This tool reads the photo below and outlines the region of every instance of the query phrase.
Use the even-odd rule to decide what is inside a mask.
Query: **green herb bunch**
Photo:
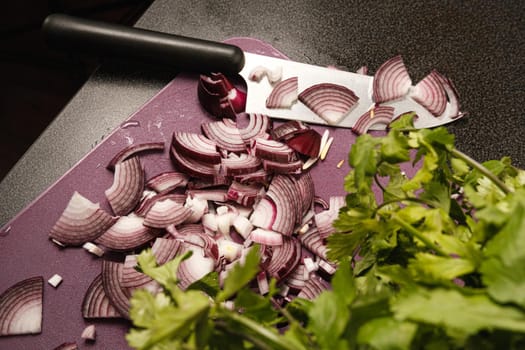
[[[132,297],[130,314],[134,325],[127,336],[128,344],[137,349],[441,349],[517,349],[525,347],[525,171],[513,167],[509,158],[480,164],[454,148],[454,136],[444,128],[416,130],[413,126],[412,115],[408,114],[393,123],[387,136],[379,137],[364,135],[358,137],[349,154],[351,170],[345,178],[346,202],[334,224],[337,232],[328,238],[328,257],[339,266],[331,282],[332,288],[311,301],[298,298],[282,307],[274,300],[279,291],[274,279],[270,283],[270,292],[263,297],[252,290],[250,284],[259,271],[259,249],[254,245],[242,263],[237,263],[219,287],[217,272],[213,272],[183,291],[179,288],[176,272],[179,264],[188,254],[180,256],[159,267],[149,249],[138,256],[139,268],[161,284],[163,290],[155,295],[145,290],[137,290]],[[410,178],[401,170],[416,164],[417,171]]]

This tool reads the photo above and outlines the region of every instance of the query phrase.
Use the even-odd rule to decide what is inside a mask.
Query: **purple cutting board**
[[[63,277],[63,281],[56,289],[45,282],[42,333],[35,335],[0,337],[0,349],[52,349],[65,342],[77,342],[80,349],[128,349],[124,336],[130,324],[122,321],[85,321],[81,315],[81,305],[84,294],[88,286],[101,269],[101,260],[79,248],[60,249],[48,240],[48,232],[59,217],[75,189],[93,202],[99,202],[102,208],[110,211],[103,191],[112,185],[113,174],[105,168],[112,156],[129,144],[161,140],[170,143],[172,132],[176,129],[193,132],[200,132],[200,123],[214,119],[200,107],[197,97],[197,75],[181,74],[115,130],[48,189],[0,230],[0,293],[17,282],[28,277],[42,275],[45,281],[56,273]],[[326,159],[316,164],[311,170],[315,183],[317,195],[328,201],[330,195],[344,195],[343,178],[348,171],[347,156],[355,137],[349,129],[329,128],[334,141]],[[239,46],[245,51],[283,58],[287,57],[268,44],[252,38],[234,38],[226,41]],[[141,156],[148,178],[172,168],[167,149],[164,153],[151,153]],[[84,341],[79,337],[86,325],[96,323],[97,338],[94,343]],[[314,126],[321,133],[325,131],[325,126]],[[343,159],[345,164],[339,169],[336,165]]]

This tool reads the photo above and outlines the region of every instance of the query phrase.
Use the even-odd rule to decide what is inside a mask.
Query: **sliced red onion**
[[[304,264],[298,264],[295,269],[291,272],[287,278],[286,277],[285,283],[289,288],[289,292],[296,294],[300,292],[304,287],[306,283],[307,278],[305,278],[305,268]]]
[[[181,204],[181,205],[185,203],[187,197],[185,194],[173,193],[160,193],[149,196],[142,201],[133,213],[136,215],[144,217],[146,214],[156,202],[164,200],[169,199]]]
[[[126,255],[123,265],[121,278],[120,283],[121,286],[128,289],[134,289],[144,287],[151,283],[153,281],[151,277],[141,272],[137,271],[138,262],[137,261],[137,255]]]
[[[224,258],[229,262],[235,261],[241,256],[241,252],[243,248],[242,244],[237,243],[225,238],[221,238],[217,240],[219,257]]]
[[[326,255],[327,251],[327,247],[324,242],[317,227],[310,228],[306,233],[299,236],[299,238],[303,246],[304,246],[310,251],[316,255],[324,259],[327,259]]]
[[[19,281],[5,290],[0,296],[0,336],[18,335],[27,334],[36,334],[41,332],[42,321],[43,295],[44,281],[42,276],[36,276]]]
[[[143,152],[150,151],[163,151],[165,147],[164,142],[146,142],[148,143],[134,144],[130,145],[126,147],[116,154],[111,160],[107,166],[108,170],[113,170],[116,164],[121,162],[131,157]]]
[[[310,300],[312,300],[319,296],[323,291],[330,289],[330,284],[320,277],[315,275],[310,278],[310,279],[306,281],[305,285],[301,291],[298,295],[298,297]]]
[[[101,235],[112,225],[116,222],[117,218],[110,215],[100,208],[99,203],[95,204],[77,192],[74,192],[65,209],[49,233],[49,237],[65,246],[79,246],[86,242],[93,241]]]
[[[183,173],[175,171],[167,171],[159,174],[153,177],[146,182],[146,187],[152,189],[158,193],[165,193],[170,192],[177,188],[182,188],[186,186],[189,180],[188,176]]]
[[[129,311],[131,294],[129,289],[123,287],[120,282],[122,278],[123,263],[116,262],[107,260],[103,260],[102,265],[102,283],[104,291],[111,303],[123,317],[129,319]]]
[[[227,202],[228,198],[227,188],[214,188],[212,189],[191,189],[186,192],[188,196],[194,199],[199,199],[216,202]]]
[[[201,161],[207,162],[211,164],[215,164],[220,163],[221,157],[220,153],[217,150],[217,143],[201,134],[178,131],[173,132],[172,144],[179,152],[179,153],[191,158]]]
[[[254,156],[246,154],[241,154],[241,156],[237,157],[230,156],[230,157],[222,159],[221,168],[221,172],[226,176],[234,176],[253,173],[260,169],[262,163],[260,159]]]
[[[339,214],[339,210],[345,205],[345,196],[331,196],[329,200],[330,205],[329,209],[316,214],[315,219],[316,225],[320,235],[323,240],[335,232],[335,228],[333,226],[333,221],[337,218]]]
[[[331,125],[335,125],[346,116],[357,103],[359,99],[352,90],[344,86],[331,83],[321,83],[310,86],[299,94],[298,99],[316,114]]]
[[[207,213],[206,215],[205,213],[201,219],[201,224],[203,225],[205,232],[213,236],[216,232],[218,230],[218,226],[216,216],[216,214],[212,213]]]
[[[160,232],[159,230],[153,229],[144,225],[144,218],[132,214],[130,215],[121,217],[103,234],[96,239],[95,243],[100,244],[109,249],[115,251],[123,252],[133,250],[143,246],[148,242],[156,238]]]
[[[252,214],[250,217],[250,221],[253,226],[269,230],[271,230],[275,222],[277,214],[276,206],[274,202],[269,198],[263,197],[256,205]]]
[[[362,115],[356,122],[352,128],[352,131],[358,135],[361,135],[367,132],[371,126],[379,124],[389,125],[393,118],[394,114],[394,107],[390,106],[375,105],[369,110]]]
[[[177,240],[181,240],[184,244],[183,247],[195,246],[203,249],[205,256],[214,259],[216,262],[219,258],[219,254],[217,242],[213,238],[206,234],[204,228],[202,224],[183,224],[178,227],[178,233],[174,236]]]
[[[146,214],[144,221],[144,225],[154,228],[165,228],[171,225],[177,225],[182,223],[192,215],[192,210],[173,200],[167,198],[156,202]]]
[[[84,296],[82,304],[82,316],[87,319],[112,318],[121,318],[121,315],[111,302],[104,291],[102,279],[102,274],[98,274],[89,286]]]
[[[257,228],[250,233],[249,237],[253,242],[270,246],[278,246],[283,244],[283,235],[274,231],[267,230],[265,229]]]
[[[411,97],[425,108],[436,117],[440,116],[444,112],[447,105],[447,97],[442,83],[440,78],[440,74],[435,70],[433,70],[419,82],[415,86],[410,93],[410,97]]]
[[[377,104],[398,99],[406,95],[411,87],[412,82],[402,58],[400,55],[398,55],[389,59],[380,66],[374,75],[373,84],[373,101]]]
[[[243,184],[251,184],[256,183],[264,185],[268,184],[270,176],[270,175],[267,171],[262,168],[252,172],[243,174],[235,175],[233,176],[233,180]]]
[[[269,291],[269,284],[267,276],[265,271],[261,271],[257,274],[256,279],[259,290],[259,294],[264,295],[266,295]]]
[[[273,139],[281,141],[285,141],[289,139],[294,136],[304,132],[310,130],[309,126],[301,121],[295,120],[292,120],[285,122],[273,129],[271,132]]]
[[[252,154],[260,158],[269,160],[274,161],[286,163],[295,160],[295,154],[294,150],[284,143],[278,141],[258,138],[260,139],[254,139],[251,145]]]
[[[465,113],[460,112],[459,95],[455,86],[453,82],[448,78],[441,74],[436,72],[439,79],[446,93],[450,107],[449,111],[445,110],[444,114],[447,113],[447,116],[453,119],[459,118],[465,115]]]
[[[203,179],[214,180],[218,174],[219,170],[215,165],[184,156],[177,151],[173,146],[170,150],[170,155],[171,159],[177,168],[184,173],[190,176]]]
[[[193,252],[193,253],[190,257],[182,262],[179,267],[177,271],[177,276],[179,280],[179,287],[184,290],[188,288],[191,284],[200,279],[215,269],[215,260],[211,258],[205,256],[203,248],[196,246],[192,246],[187,248]]]
[[[182,251],[182,245],[180,241],[166,238],[160,237],[156,239],[151,248],[152,252],[155,257],[158,264],[161,265],[171,260]]]
[[[294,270],[301,260],[301,246],[299,241],[294,237],[283,237],[283,244],[278,246],[273,246],[272,249],[271,259],[266,269],[268,276],[274,278],[279,282],[285,278]]]
[[[237,233],[239,233],[244,239],[248,238],[253,229],[253,225],[247,217],[241,215],[237,215],[234,219],[232,223],[232,225]]]
[[[237,203],[244,206],[253,206],[254,203],[260,200],[265,192],[263,186],[258,184],[245,185],[234,181],[230,186],[227,193],[228,199]]]
[[[291,108],[294,103],[296,103],[298,96],[298,77],[290,77],[275,84],[271,92],[267,98],[266,103],[266,107],[270,109],[287,108]]]
[[[249,120],[247,125],[243,128],[239,128],[239,132],[245,144],[249,145],[253,139],[260,138],[267,138],[268,133],[272,125],[272,121],[267,115],[261,114],[245,114],[238,115],[237,120],[239,120],[243,117],[248,117]]]
[[[144,188],[144,172],[139,158],[136,156],[116,164],[115,167],[114,180],[112,186],[105,191],[105,194],[115,215],[127,215],[135,208],[141,199]]]
[[[304,132],[296,134],[287,140],[286,143],[288,146],[301,154],[311,157],[316,157],[319,155],[321,142],[321,136],[316,130],[310,129]]]
[[[236,114],[244,111],[246,100],[246,93],[237,88],[221,73],[213,73],[208,76],[204,75],[200,75],[198,86],[198,98],[201,105],[207,112],[216,117],[221,118],[235,118]]]
[[[300,190],[294,177],[285,175],[275,175],[272,180],[267,192],[267,195],[277,203],[284,200],[291,202],[292,208],[288,213],[283,212],[284,215],[288,215],[290,221],[295,225],[300,223],[302,218],[302,205],[301,201],[302,199]]]
[[[303,162],[301,160],[297,160],[286,163],[276,161],[266,160],[266,159],[262,161],[264,171],[269,173],[280,174],[298,174],[302,173],[303,166]]]
[[[337,269],[337,265],[330,263],[327,261],[323,259],[319,259],[318,262],[319,269],[317,273],[327,280],[330,280],[335,273]]]
[[[185,203],[185,207],[191,209],[191,215],[183,222],[188,223],[196,223],[200,221],[202,217],[208,210],[208,204],[207,200],[203,199],[196,198],[192,198],[188,196]]]
[[[228,119],[224,119],[219,121],[204,123],[201,126],[203,133],[210,139],[216,142],[217,146],[222,149],[232,152],[244,152],[246,148],[244,141],[241,136],[240,132],[235,123]]]
[[[312,208],[315,194],[315,191],[313,179],[310,173],[308,172],[306,173],[302,173],[298,178],[291,178],[294,180],[297,190],[299,194],[299,202],[301,206],[301,216],[305,214],[309,210]]]
[[[92,324],[85,327],[81,334],[81,338],[86,340],[93,341],[96,339],[96,329],[95,325]]]

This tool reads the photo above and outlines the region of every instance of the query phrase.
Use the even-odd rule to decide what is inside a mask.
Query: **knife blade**
[[[44,19],[43,28],[46,40],[50,46],[59,49],[101,56],[106,56],[172,67],[180,71],[189,71],[201,73],[220,72],[227,75],[238,74],[243,78],[247,86],[246,113],[261,113],[276,118],[290,120],[298,120],[315,124],[329,124],[304,104],[297,102],[289,108],[266,108],[266,99],[274,88],[266,79],[259,82],[251,80],[248,76],[258,67],[264,67],[271,70],[278,68],[282,71],[282,79],[297,77],[298,93],[315,84],[331,83],[347,87],[353,91],[359,98],[358,102],[343,119],[333,126],[349,128],[355,124],[358,118],[374,106],[372,95],[373,76],[365,75],[246,52],[234,45],[177,35],[74,17],[61,14],[53,14]],[[409,97],[399,100],[382,104],[394,107],[394,115],[412,111],[419,115],[414,124],[418,128],[427,128],[445,124],[454,120],[444,113],[444,117],[437,118],[421,105]],[[379,125],[372,128],[380,131],[386,127]]]

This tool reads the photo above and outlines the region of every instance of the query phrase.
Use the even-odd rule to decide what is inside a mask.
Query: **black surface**
[[[482,161],[509,155],[519,167],[525,167],[524,63],[525,9],[521,1],[319,1],[267,1],[255,2],[231,0],[220,4],[211,1],[195,0],[190,3],[179,1],[157,0],[136,25],[143,28],[212,40],[221,40],[237,36],[254,37],[268,42],[294,60],[321,65],[334,65],[352,70],[366,64],[372,73],[385,60],[397,54],[402,54],[414,83],[434,68],[453,79],[461,97],[462,109],[470,115],[447,127],[456,135],[459,149]],[[0,184],[3,206],[0,213],[0,222],[4,222],[22,208],[85,154],[109,132],[150,98],[170,80],[174,73],[160,70],[121,64],[108,64],[99,69]]]

